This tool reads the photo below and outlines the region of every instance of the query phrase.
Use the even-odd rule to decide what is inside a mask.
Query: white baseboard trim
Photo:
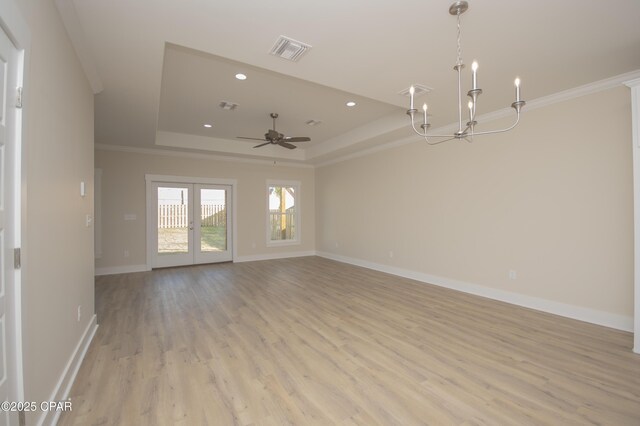
[[[70,391],[89,346],[95,334],[98,327],[96,314],[94,314],[80,339],[54,389],[48,401],[62,401],[67,400]],[[56,425],[62,411],[43,411],[36,424],[39,425]]]
[[[273,253],[241,256],[237,256],[233,261],[235,263],[239,263],[253,261],[269,260],[300,257],[311,256],[316,256],[316,251],[303,251],[299,252],[293,252]],[[129,273],[149,271],[150,270],[147,265],[131,265],[97,268],[95,270],[95,276],[99,276],[108,275]]]
[[[234,263],[237,263],[253,261],[271,260],[278,259],[291,258],[300,257],[313,256],[317,255],[315,251],[303,251],[299,252],[293,252],[273,253],[253,255],[239,256],[234,259]]]
[[[96,268],[95,271],[95,276],[109,275],[118,274],[149,271],[149,269],[145,263],[141,265],[130,265],[110,267]]]
[[[592,309],[563,303],[488,287],[452,279],[376,263],[326,252],[316,252],[317,256],[390,274],[471,294],[537,310],[561,316],[629,332],[633,332],[633,318]]]

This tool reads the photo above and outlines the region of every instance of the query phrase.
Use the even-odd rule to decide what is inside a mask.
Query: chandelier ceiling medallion
[[[456,64],[453,68],[458,74],[458,129],[455,133],[447,135],[433,135],[426,133],[431,126],[428,121],[427,104],[423,104],[423,123],[419,126],[423,131],[416,130],[415,117],[418,111],[414,106],[414,96],[415,90],[412,85],[410,89],[410,107],[407,113],[410,117],[412,127],[415,133],[425,138],[426,142],[433,145],[456,139],[464,139],[471,143],[474,136],[506,132],[512,129],[518,124],[520,117],[520,111],[526,102],[521,99],[520,84],[520,78],[515,78],[515,100],[510,106],[516,110],[516,120],[510,127],[503,129],[479,132],[475,132],[475,126],[479,123],[475,120],[476,116],[477,99],[483,90],[478,87],[477,80],[477,76],[478,64],[475,60],[472,64],[472,88],[466,93],[470,99],[468,103],[469,117],[469,121],[463,124],[463,103],[462,94],[461,71],[465,66],[462,61],[461,44],[461,34],[460,17],[469,7],[467,1],[457,1],[449,7],[449,13],[457,17],[457,60]],[[433,141],[428,138],[440,138],[441,140]]]

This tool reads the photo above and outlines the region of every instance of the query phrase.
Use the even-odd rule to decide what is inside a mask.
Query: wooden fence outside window
[[[188,205],[178,205],[160,204],[158,207],[158,228],[183,228],[188,227],[189,223],[188,210]],[[226,227],[226,209],[224,205],[205,204],[207,205],[201,205],[201,226],[206,227]]]

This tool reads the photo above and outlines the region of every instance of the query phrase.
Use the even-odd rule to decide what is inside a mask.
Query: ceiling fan
[[[240,139],[252,140],[265,141],[265,142],[253,147],[258,148],[270,144],[278,145],[290,149],[294,149],[298,147],[290,142],[306,142],[312,140],[308,137],[289,137],[277,132],[276,129],[276,120],[278,117],[278,113],[271,113],[270,115],[273,120],[273,129],[269,129],[265,134],[263,139],[258,138],[242,137],[236,137]]]

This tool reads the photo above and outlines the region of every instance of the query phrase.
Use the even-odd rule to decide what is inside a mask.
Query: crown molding
[[[637,87],[640,86],[640,77],[631,80],[625,81],[624,84],[625,85],[631,88]]]
[[[326,152],[317,150],[303,163],[290,162],[274,160],[251,159],[242,157],[168,150],[164,149],[154,149],[130,147],[119,145],[95,144],[95,150],[117,151],[154,155],[159,155],[189,158],[206,159],[218,161],[229,161],[267,165],[274,165],[286,167],[309,168],[318,168],[396,148],[412,143],[419,143],[423,140],[417,136],[409,136],[357,152],[345,155],[315,164],[310,163],[315,156],[330,154],[330,151]],[[640,69],[631,72],[619,75],[528,101],[523,113],[532,110],[611,89],[625,85],[631,87],[640,85]],[[512,116],[513,112],[512,108],[508,107],[478,116],[479,121],[488,122]],[[457,127],[457,123],[452,123],[433,130],[434,133],[445,133],[454,131]],[[351,145],[347,141],[335,139],[336,150]],[[392,126],[391,130],[395,129],[396,121],[388,119],[380,121]],[[365,125],[362,129],[355,129],[359,131],[369,130]],[[380,126],[376,126],[376,130],[380,131]]]
[[[634,71],[622,74],[587,84],[546,96],[532,100],[531,102],[527,102],[526,109],[530,110],[581,97],[618,87],[625,84],[631,80],[640,79],[640,70],[634,70]]]
[[[307,153],[307,160],[311,160],[351,146],[402,128],[406,126],[406,118],[404,115],[392,113],[342,134],[327,140],[318,145],[308,148]]]
[[[640,70],[633,71],[608,78],[542,97],[527,102],[526,107],[522,113],[524,114],[528,111],[596,93],[625,85],[631,87],[640,85]],[[419,136],[411,136],[409,137],[387,143],[358,152],[316,164],[316,167],[324,167],[344,161],[369,155],[408,144],[422,142]],[[489,122],[499,119],[505,118],[513,115],[513,109],[509,107],[498,110],[478,116],[478,121]],[[433,134],[444,134],[457,128],[457,123],[452,123],[433,130]]]
[[[315,166],[311,164],[302,163],[284,162],[276,160],[266,160],[245,158],[234,156],[230,156],[201,153],[178,151],[162,149],[155,149],[132,147],[119,145],[99,144],[95,144],[95,151],[111,151],[132,153],[150,155],[154,155],[174,157],[189,158],[206,160],[232,162],[247,163],[283,167],[306,168],[314,168]]]
[[[191,149],[215,153],[215,152],[222,153],[226,155],[261,157],[260,159],[273,162],[274,160],[291,161],[306,161],[306,149],[284,150],[278,146],[271,145],[265,146],[258,150],[253,149],[254,144],[240,143],[236,140],[201,136],[183,133],[179,133],[164,131],[156,131],[155,146],[183,149]]]

